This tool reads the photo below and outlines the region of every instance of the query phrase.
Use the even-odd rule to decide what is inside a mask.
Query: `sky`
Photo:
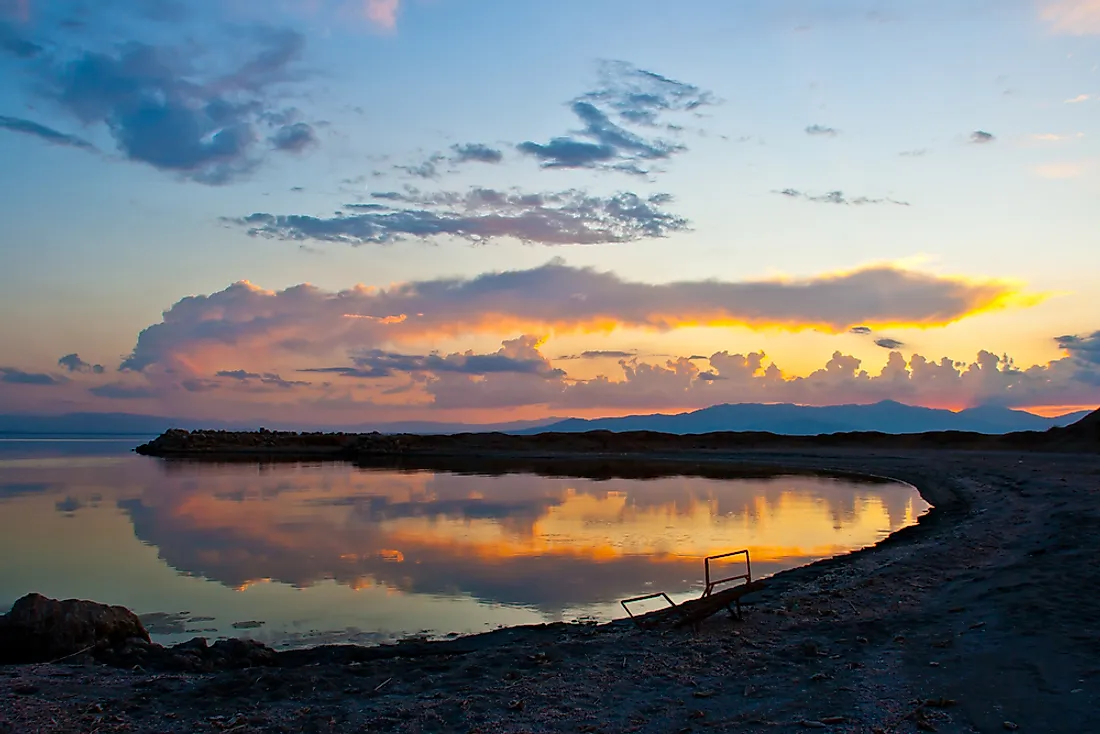
[[[1100,405],[1100,124],[1100,0],[765,0],[488,2],[437,0],[0,0],[0,391],[0,412],[48,414],[96,411],[327,425],[399,420],[483,422],[689,410],[723,402],[868,403],[884,400],[955,409],[993,404],[1051,414]]]

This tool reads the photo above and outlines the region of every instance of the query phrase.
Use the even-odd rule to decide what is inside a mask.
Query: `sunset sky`
[[[1100,0],[703,0],[675,3],[640,0],[0,0],[0,409],[0,413],[102,411],[332,425],[414,419],[478,422],[688,410],[722,402],[869,403],[884,399],[954,409],[990,403],[1056,414],[1100,402]]]

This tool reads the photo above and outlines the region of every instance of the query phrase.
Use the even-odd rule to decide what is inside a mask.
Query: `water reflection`
[[[617,599],[659,588],[678,595],[698,594],[703,556],[749,547],[756,572],[762,575],[875,542],[882,535],[914,521],[927,507],[909,486],[869,484],[812,476],[788,476],[727,481],[681,476],[645,480],[552,478],[527,475],[481,476],[354,469],[344,465],[220,465],[170,464],[140,457],[90,457],[32,461],[0,458],[0,554],[22,559],[18,567],[0,569],[0,604],[32,589],[66,587],[61,596],[91,596],[132,605],[137,597],[143,611],[174,610],[167,599],[180,599],[176,607],[194,609],[207,599],[221,600],[197,611],[221,619],[230,612],[244,619],[282,617],[282,632],[296,626],[333,630],[342,624],[393,632],[472,630],[489,623],[514,623],[583,615],[613,617]],[[127,558],[143,545],[173,574],[128,567]],[[356,592],[367,592],[372,602],[356,606]],[[255,602],[226,601],[225,592]],[[81,595],[95,578],[100,588]]]

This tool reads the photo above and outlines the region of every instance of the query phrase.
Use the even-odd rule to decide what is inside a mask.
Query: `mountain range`
[[[759,431],[785,435],[813,435],[859,431],[873,431],[896,434],[954,430],[993,434],[1032,430],[1039,431],[1071,424],[1088,414],[1086,410],[1049,419],[1023,411],[995,406],[981,406],[957,412],[909,405],[888,400],[868,405],[803,406],[791,404],[721,404],[686,413],[637,415],[612,418],[590,419],[573,418],[543,426],[518,431],[524,433],[606,430],[615,432],[650,431],[677,434],[705,433],[719,431]]]

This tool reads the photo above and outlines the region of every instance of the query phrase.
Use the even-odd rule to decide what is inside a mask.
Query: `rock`
[[[215,642],[210,648],[211,655],[221,664],[217,667],[236,668],[259,666],[273,666],[277,664],[276,651],[261,643],[253,640],[232,638]]]
[[[132,646],[135,639],[146,644],[150,642],[148,633],[136,615],[124,607],[106,605],[84,600],[56,600],[32,593],[18,600],[7,615],[0,616],[0,664],[47,662],[79,653]]]

